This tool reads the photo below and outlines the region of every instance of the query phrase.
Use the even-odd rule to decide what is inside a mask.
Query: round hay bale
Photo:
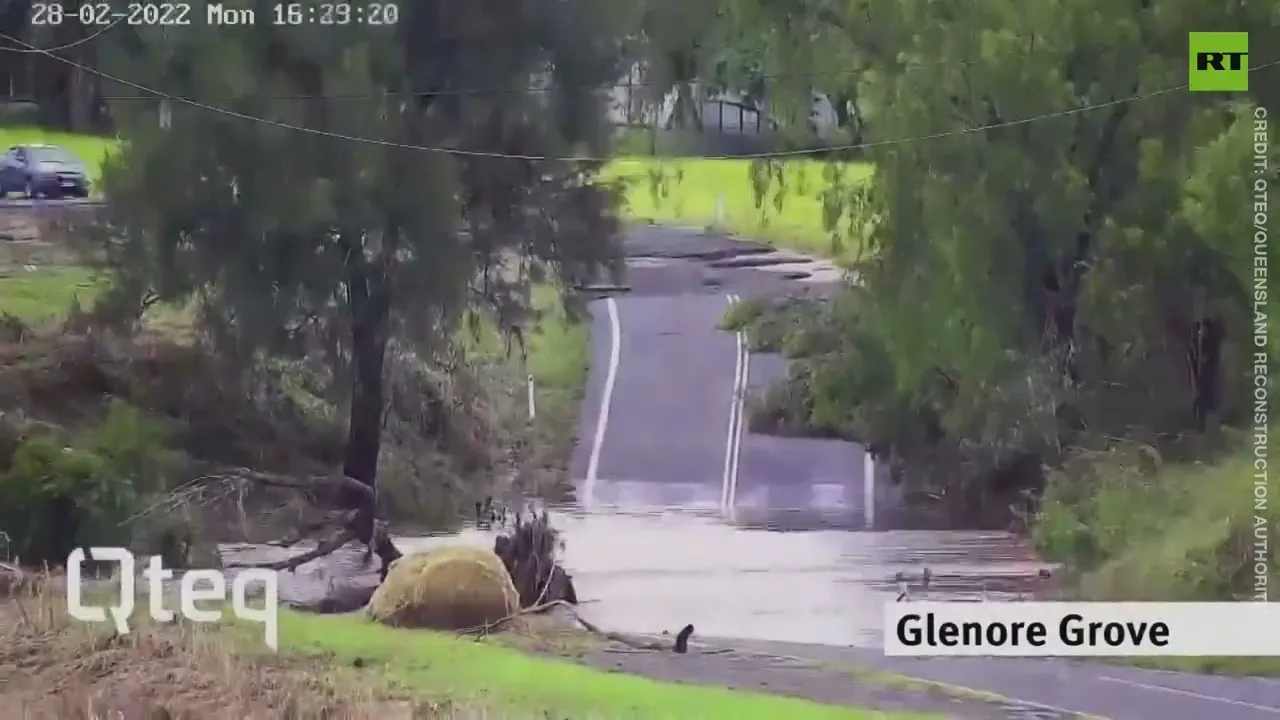
[[[373,594],[368,606],[369,615],[378,622],[389,626],[454,630],[476,628],[495,623],[519,611],[519,596],[501,560],[488,549],[470,546],[452,546],[400,558],[390,568],[386,578]]]

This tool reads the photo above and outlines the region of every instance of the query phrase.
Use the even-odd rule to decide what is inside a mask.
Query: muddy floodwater
[[[691,622],[702,636],[872,647],[879,645],[882,607],[899,595],[898,573],[904,573],[916,599],[971,601],[982,599],[1003,600],[1029,596],[1043,588],[1039,564],[1028,547],[1007,533],[967,531],[867,531],[830,528],[795,531],[794,526],[815,527],[822,522],[777,512],[774,529],[765,521],[745,528],[709,514],[637,507],[590,512],[569,509],[553,512],[554,524],[566,533],[565,562],[577,585],[583,616],[610,630],[644,634],[674,631]],[[359,564],[355,554],[343,554],[327,562],[314,562],[283,576],[282,600],[307,603],[332,590],[331,583],[345,582]],[[449,543],[492,544],[492,531],[469,529],[452,536],[397,538],[405,551],[418,551]],[[232,563],[281,556],[277,548],[224,546],[224,559]],[[925,567],[933,575],[927,589],[920,588]]]

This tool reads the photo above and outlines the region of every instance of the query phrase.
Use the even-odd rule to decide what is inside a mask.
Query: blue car
[[[10,147],[0,166],[0,197],[7,197],[9,193],[18,192],[27,198],[50,198],[73,197],[86,198],[90,194],[91,184],[84,163],[72,153],[61,147],[51,145],[30,144]]]

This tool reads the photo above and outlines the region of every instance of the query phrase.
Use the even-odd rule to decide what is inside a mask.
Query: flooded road
[[[968,533],[818,531],[791,532],[736,526],[715,518],[631,511],[578,517],[566,516],[559,523],[567,531],[566,560],[583,598],[598,601],[582,608],[585,615],[602,626],[638,633],[674,632],[687,623],[695,625],[699,635],[878,648],[882,605],[895,599],[900,589],[894,575],[907,570],[918,593],[923,566],[935,573],[927,596],[978,599],[984,581],[995,596],[1029,591],[1038,568],[1030,555],[1009,544],[1003,535]]]
[[[904,574],[914,600],[998,601],[1032,596],[1045,582],[1036,576],[1041,566],[1027,548],[1002,533],[967,531],[875,531],[807,528],[839,520],[781,512],[746,524],[730,522],[719,516],[677,510],[633,507],[585,512],[570,510],[552,511],[553,524],[565,533],[565,563],[577,586],[584,617],[609,630],[640,634],[656,634],[694,624],[699,636],[871,648],[879,648],[882,604],[894,601],[900,592],[899,572]],[[309,603],[330,591],[330,578],[356,576],[357,550],[305,564],[281,583],[282,602]],[[460,533],[435,537],[397,537],[396,542],[408,553],[460,542],[491,548],[494,532],[469,528]],[[224,545],[224,560],[235,565],[278,557],[282,550],[260,546]],[[922,587],[923,568],[933,573],[927,589]]]
[[[742,299],[782,292],[825,293],[838,286],[843,274],[831,264],[773,252],[722,237],[660,228],[642,228],[628,235],[628,290],[592,303],[592,371],[581,411],[581,441],[571,467],[577,482],[579,506],[560,521],[567,535],[566,561],[582,596],[600,600],[585,611],[601,624],[629,632],[672,631],[692,622],[703,635],[850,646],[878,646],[882,605],[900,595],[899,573],[929,599],[1005,599],[1037,591],[1041,566],[1025,543],[1004,532],[917,529],[921,521],[908,515],[861,446],[850,442],[758,435],[745,428],[744,403],[749,395],[785,377],[787,365],[780,357],[747,352],[746,338],[716,329],[727,309]],[[925,567],[933,574],[928,589],[920,588]]]
[[[589,619],[612,630],[633,633],[673,632],[692,622],[702,636],[878,648],[882,605],[900,595],[901,573],[917,599],[990,600],[1028,596],[1041,588],[1040,565],[1024,541],[1004,532],[921,529],[921,520],[904,511],[861,447],[847,442],[758,435],[747,431],[741,413],[746,395],[783,377],[787,364],[776,356],[747,353],[743,339],[715,328],[732,300],[767,292],[829,289],[841,276],[831,265],[782,256],[776,273],[756,247],[698,234],[652,229],[631,235],[629,291],[592,302],[592,370],[582,407],[579,444],[571,465],[578,501],[553,511],[554,525],[565,533],[565,560]],[[303,601],[323,591],[334,569],[308,564],[283,583],[283,599]],[[398,538],[407,551],[455,541],[492,545],[491,534],[471,529],[451,538]],[[232,563],[263,559],[265,548],[228,547],[225,554]],[[924,568],[933,576],[927,588],[921,588]],[[752,267],[734,266],[744,257]]]

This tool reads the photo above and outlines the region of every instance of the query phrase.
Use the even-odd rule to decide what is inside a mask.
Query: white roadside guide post
[[[534,421],[536,417],[535,388],[534,381],[534,377],[531,373],[527,375],[527,394],[528,412],[529,420]]]
[[[864,448],[864,466],[863,470],[864,480],[863,486],[864,496],[864,520],[868,530],[874,526],[875,518],[875,486],[876,482],[875,471],[875,462],[870,450]]]

